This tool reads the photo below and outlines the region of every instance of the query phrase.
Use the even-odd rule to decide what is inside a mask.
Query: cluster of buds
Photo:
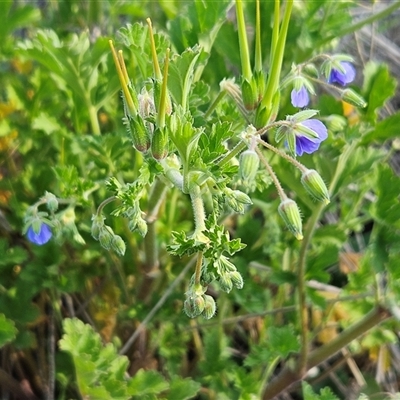
[[[186,298],[184,302],[184,310],[188,317],[193,318],[202,315],[206,319],[211,319],[215,315],[216,309],[216,303],[213,297],[209,295],[205,294],[205,289],[200,285],[192,285],[188,292],[185,293]]]
[[[102,214],[95,214],[92,218],[92,223],[91,234],[94,239],[99,241],[102,247],[107,250],[113,249],[118,255],[122,256],[125,254],[126,248],[125,243],[121,237],[113,232],[112,228],[104,224],[105,219]]]

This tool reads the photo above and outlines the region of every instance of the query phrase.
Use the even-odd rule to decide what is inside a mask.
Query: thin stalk
[[[96,214],[99,215],[100,215],[104,207],[108,204],[116,200],[118,198],[115,196],[111,196],[105,200],[98,206]]]
[[[199,252],[198,251],[197,256],[195,271],[195,285],[200,285],[201,271],[202,264],[203,258],[203,252]]]
[[[275,54],[276,49],[279,36],[280,14],[280,0],[275,0],[274,9],[274,18],[272,36],[271,42],[270,59],[270,65],[272,65]]]
[[[260,160],[264,165],[272,180],[275,186],[279,196],[282,201],[286,199],[287,197],[275,173],[270,165],[260,150],[256,147],[255,150],[259,156]]]
[[[163,79],[160,98],[159,111],[157,115],[157,123],[160,128],[163,128],[165,125],[165,121],[167,101],[167,95],[168,97],[167,88],[168,74],[169,60],[169,56],[170,50],[171,49],[167,48],[166,53],[165,60],[164,64]]]
[[[100,135],[101,133],[101,131],[97,113],[97,108],[92,104],[91,104],[89,99],[87,99],[87,104],[89,112],[90,126],[91,124],[92,133],[96,135]]]
[[[206,229],[205,224],[205,219],[206,219],[205,215],[204,204],[201,195],[201,191],[198,185],[194,184],[190,189],[189,193],[191,200],[193,210],[195,225],[195,232],[200,233]]]
[[[217,106],[220,101],[225,97],[226,93],[226,91],[220,91],[218,95],[214,100],[207,110],[204,115],[205,120],[207,120],[212,113],[213,113]]]

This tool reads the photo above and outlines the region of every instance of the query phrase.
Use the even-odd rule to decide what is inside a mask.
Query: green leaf
[[[150,370],[146,371],[141,368],[136,374],[130,381],[128,385],[128,393],[134,396],[144,396],[152,394],[158,394],[168,389],[169,388],[169,384],[161,374],[156,371]]]
[[[177,377],[172,379],[169,391],[167,397],[168,400],[185,400],[193,398],[198,392],[201,386],[200,384],[190,379],[184,379]]]
[[[283,327],[272,327],[268,328],[268,345],[271,350],[278,356],[282,358],[286,358],[290,353],[299,351],[300,347],[299,341],[291,324]]]
[[[333,394],[331,390],[327,387],[322,389],[321,388],[320,395],[319,395],[313,392],[312,388],[307,382],[303,381],[302,383],[303,395],[304,400],[339,400],[339,398]]]
[[[22,248],[17,246],[9,247],[5,239],[0,239],[0,254],[2,255],[0,258],[0,268],[9,265],[13,265],[20,264],[27,259],[27,252]]]
[[[168,74],[168,88],[172,96],[176,103],[182,106],[184,110],[187,110],[189,93],[193,81],[194,69],[201,51],[199,47],[195,45],[195,47],[186,49],[181,55],[174,56],[170,62]]]
[[[13,321],[6,318],[4,314],[0,314],[0,348],[7,343],[11,341],[15,338],[18,331],[17,330]]]
[[[399,136],[400,116],[400,111],[394,114],[377,123],[373,129],[362,136],[361,144],[366,145],[373,143],[382,144],[387,140],[392,138],[396,138]]]
[[[367,100],[368,104],[366,111],[366,118],[370,123],[375,123],[377,118],[379,109],[383,106],[385,102],[395,94],[396,85],[397,83],[395,78],[391,77],[388,66],[383,64],[378,64],[373,62],[369,62],[364,69],[365,78],[363,88],[363,97]]]
[[[37,117],[33,119],[32,124],[32,128],[34,129],[41,130],[47,134],[48,135],[49,135],[54,132],[60,131],[61,127],[59,123],[55,117],[51,116],[44,112],[41,112]]]

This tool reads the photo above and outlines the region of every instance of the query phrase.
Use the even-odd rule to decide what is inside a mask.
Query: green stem
[[[198,251],[197,256],[195,271],[195,286],[200,285],[201,271],[202,264],[203,258],[203,252],[199,252]]]
[[[270,61],[270,65],[274,64],[273,63],[274,58],[278,40],[279,36],[280,15],[280,0],[275,0],[274,14],[274,18],[272,36],[271,42]]]
[[[270,110],[272,104],[272,100],[275,93],[279,85],[279,82],[284,52],[286,39],[290,18],[291,13],[293,5],[293,0],[287,0],[286,6],[283,20],[282,25],[277,42],[276,48],[273,54],[273,60],[270,73],[267,84],[267,89],[261,103],[263,107],[267,108],[267,110]]]
[[[99,122],[97,114],[97,109],[94,105],[90,104],[90,102],[88,99],[89,104],[88,105],[89,114],[90,122],[92,130],[92,133],[96,135],[100,135],[101,133]]]
[[[108,204],[116,200],[118,198],[115,196],[111,196],[102,202],[98,207],[96,214],[99,215],[101,214],[104,207]]]
[[[260,11],[260,0],[256,0],[256,21],[255,42],[255,68],[254,68],[256,72],[262,71],[262,59],[261,38],[261,32]]]
[[[213,112],[216,108],[220,101],[225,97],[226,93],[226,91],[220,91],[218,95],[214,100],[207,110],[204,115],[205,120],[208,120],[209,117]]]
[[[238,30],[239,42],[240,54],[242,69],[242,74],[245,79],[249,81],[251,80],[252,76],[247,38],[245,21],[244,16],[242,0],[236,0],[236,10]]]
[[[206,229],[205,225],[205,221],[206,217],[205,215],[204,204],[201,195],[201,190],[199,186],[193,183],[190,188],[189,193],[191,200],[193,211],[195,226],[195,232],[200,233]]]
[[[243,142],[239,142],[234,148],[221,159],[217,162],[217,166],[221,167],[225,165],[233,158],[246,149],[247,145]]]

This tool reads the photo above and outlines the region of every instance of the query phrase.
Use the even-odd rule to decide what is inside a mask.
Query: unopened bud
[[[252,182],[255,178],[258,171],[259,166],[260,162],[259,157],[255,151],[250,149],[241,153],[239,160],[239,171],[241,178],[244,182],[248,182],[248,181]]]
[[[317,171],[312,169],[308,169],[303,173],[301,178],[301,182],[305,188],[310,194],[313,197],[317,200],[322,201],[327,205],[330,201],[329,192],[323,180]]]
[[[232,193],[235,198],[236,198],[237,202],[244,204],[248,204],[246,205],[252,204],[252,202],[250,198],[247,194],[243,192],[238,190],[234,190]]]
[[[221,274],[218,280],[218,282],[221,288],[224,292],[228,293],[232,290],[233,286],[233,284],[229,274],[228,273],[225,273]]]
[[[244,105],[247,110],[252,110],[256,108],[258,103],[258,93],[256,83],[253,77],[249,82],[247,79],[243,79],[241,85],[242,97]]]
[[[211,272],[206,271],[202,273],[200,280],[201,285],[203,286],[207,286],[216,279],[215,274]]]
[[[326,121],[328,129],[333,132],[338,132],[342,131],[346,128],[347,122],[345,118],[339,115],[334,114],[327,117]]]
[[[193,302],[188,298],[187,298],[184,303],[184,310],[186,314],[189,318],[195,318],[198,314],[195,313],[193,306]]]
[[[99,236],[102,228],[104,225],[104,218],[101,214],[99,215],[96,214],[92,216],[92,221],[91,233],[92,237],[96,240],[99,240]]]
[[[107,250],[108,250],[111,248],[112,240],[114,235],[111,229],[111,228],[103,226],[100,231],[99,237],[98,238],[101,245],[101,246]]]
[[[357,107],[364,108],[367,106],[367,102],[357,93],[353,90],[349,88],[347,88],[342,91],[341,96],[342,100]]]
[[[154,130],[153,137],[151,145],[151,151],[153,158],[157,160],[161,160],[165,158],[168,154],[168,133],[166,129],[164,128],[159,128],[159,127]]]
[[[142,237],[145,237],[147,233],[148,229],[146,221],[142,218],[138,218],[136,228],[139,233]]]
[[[204,295],[205,305],[203,312],[203,314],[202,314],[205,319],[210,319],[215,315],[216,309],[216,305],[215,301],[212,297],[208,295]]]
[[[122,256],[125,254],[126,248],[125,242],[123,240],[119,235],[114,235],[111,242],[111,246],[114,251],[119,255]]]
[[[58,201],[55,195],[47,191],[45,195],[47,207],[50,210],[48,211],[55,212],[58,208]]]
[[[193,309],[196,314],[196,315],[200,315],[204,310],[205,306],[205,301],[202,295],[199,295],[193,298]]]
[[[302,223],[299,209],[297,205],[293,200],[286,198],[280,204],[278,208],[279,213],[285,222],[288,229],[295,235],[296,239],[301,240],[303,239],[302,230]]]
[[[243,279],[241,275],[238,271],[234,271],[229,273],[229,276],[234,286],[238,289],[242,289],[244,285],[244,283]]]

